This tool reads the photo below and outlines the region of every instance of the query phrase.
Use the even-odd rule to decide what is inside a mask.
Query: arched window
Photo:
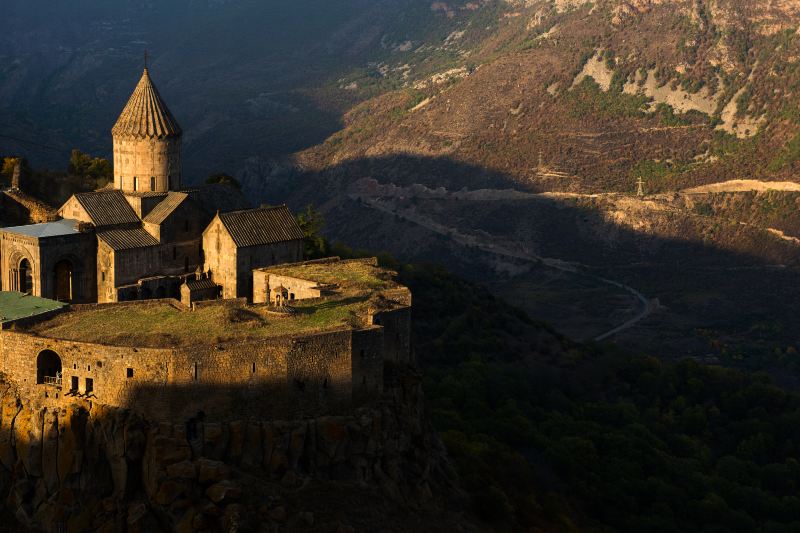
[[[33,274],[30,263],[27,259],[22,259],[19,265],[18,272],[18,282],[19,292],[31,294],[33,293]]]
[[[37,384],[61,385],[62,369],[62,365],[61,360],[57,353],[51,350],[45,350],[40,352],[37,358]]]

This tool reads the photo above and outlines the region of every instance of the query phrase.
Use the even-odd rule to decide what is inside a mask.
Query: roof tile
[[[135,227],[131,228],[117,228],[98,231],[97,235],[99,239],[116,251],[150,247],[160,245],[159,241],[140,227]]]
[[[139,219],[135,212],[125,198],[123,193],[118,190],[105,190],[96,192],[78,193],[74,195],[76,199],[85,210],[96,227],[100,227],[134,223],[138,223]]]
[[[303,239],[304,235],[295,218],[286,206],[262,208],[218,214],[220,219],[238,247],[244,247],[276,243]]]

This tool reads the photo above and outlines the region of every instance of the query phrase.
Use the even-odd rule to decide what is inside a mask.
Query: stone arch
[[[23,257],[19,262],[17,268],[17,285],[19,292],[33,294],[34,290],[33,263],[25,257]]]
[[[37,384],[42,384],[61,385],[62,365],[60,356],[52,350],[47,349],[40,352],[37,357]]]

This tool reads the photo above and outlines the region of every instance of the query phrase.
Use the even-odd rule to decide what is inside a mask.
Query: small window
[[[256,364],[254,363],[252,363],[252,373],[255,373],[256,371]]]
[[[89,365],[87,365],[87,371],[91,371],[91,366]]]
[[[139,178],[135,177],[133,179],[133,190],[136,191],[138,190],[138,179]]]
[[[71,384],[70,391],[77,391],[79,387],[79,378],[76,376],[72,376],[71,379]]]
[[[101,279],[104,283],[106,280],[106,274],[105,272],[101,272]]]
[[[172,253],[172,258],[174,261],[177,257],[177,251],[175,246],[173,246]]]
[[[96,364],[97,368],[102,368],[103,364],[102,361],[97,361]]]
[[[74,364],[73,367],[75,369],[77,369],[77,364]]]
[[[190,227],[188,218],[184,222],[184,230],[185,232],[189,232]]]
[[[194,381],[197,381],[198,379],[198,364],[195,362],[193,366],[193,377]]]
[[[132,379],[134,375],[134,371],[133,368],[128,367],[126,371],[126,377],[130,379],[131,377]]]
[[[295,300],[295,295],[294,293],[290,293],[290,300]]]
[[[85,381],[85,393],[89,393],[93,392],[93,379],[91,378],[86,378]]]
[[[151,177],[150,180],[150,189],[151,191],[155,191],[155,186],[156,180],[155,182],[155,177]]]

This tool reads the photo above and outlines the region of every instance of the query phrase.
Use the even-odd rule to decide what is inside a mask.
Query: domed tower
[[[181,181],[181,128],[163,101],[145,68],[142,76],[129,100],[112,130],[113,144],[113,159],[115,188],[127,192],[145,192],[150,191],[163,192],[180,189]]]

